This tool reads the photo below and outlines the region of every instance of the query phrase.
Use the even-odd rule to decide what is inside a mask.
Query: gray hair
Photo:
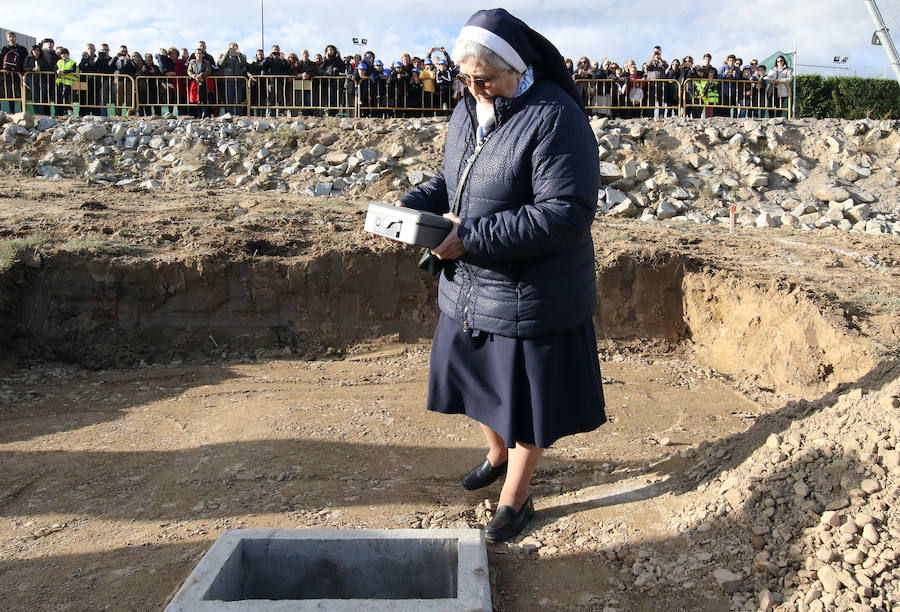
[[[469,40],[459,40],[452,52],[452,60],[457,64],[471,57],[496,69],[506,71],[515,69],[511,65],[502,58],[495,52],[486,46],[478,42]]]

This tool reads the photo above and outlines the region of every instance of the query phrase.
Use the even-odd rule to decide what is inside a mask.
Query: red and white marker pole
[[[733,234],[735,229],[735,205],[731,204],[729,208],[730,216],[730,228],[729,233]]]

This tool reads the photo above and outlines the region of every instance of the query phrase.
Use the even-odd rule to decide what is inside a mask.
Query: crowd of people
[[[114,55],[108,44],[87,44],[78,60],[48,37],[29,49],[17,44],[15,32],[8,32],[8,44],[1,49],[2,71],[0,98],[20,98],[23,85],[35,114],[68,113],[76,101],[83,114],[103,114],[135,108],[139,115],[159,115],[164,108],[200,117],[227,111],[233,115],[247,114],[248,105],[256,115],[323,114],[356,107],[361,116],[410,116],[450,110],[462,95],[463,86],[458,79],[458,71],[444,47],[434,47],[420,57],[405,53],[395,61],[384,61],[372,52],[343,56],[334,44],[326,46],[323,53],[284,53],[276,43],[267,54],[259,48],[249,60],[234,41],[215,58],[200,40],[192,53],[187,47],[160,48],[157,54],[132,52],[122,44]],[[593,62],[587,57],[564,60],[588,112],[618,118],[677,115],[683,107],[692,117],[711,116],[757,117],[786,112],[793,73],[781,55],[770,68],[751,58],[747,64],[732,53],[718,69],[707,52],[698,65],[690,55],[666,62],[658,45],[641,67],[632,59],[620,64],[605,57]],[[17,102],[7,101],[8,110],[15,111]],[[74,87],[79,87],[77,99],[72,98]],[[136,79],[116,78],[123,76],[152,78]]]
[[[682,105],[692,117],[710,116],[761,117],[768,113],[785,114],[790,96],[793,73],[784,56],[778,56],[771,68],[752,58],[747,64],[734,54],[729,54],[719,69],[712,62],[712,54],[706,53],[698,65],[690,55],[668,62],[663,58],[661,46],[654,46],[649,59],[639,67],[633,59],[620,64],[605,58],[592,62],[586,57],[580,57],[576,65],[569,59],[565,60],[586,107],[608,109],[608,113],[615,117],[653,116],[654,110],[661,116],[677,114]]]

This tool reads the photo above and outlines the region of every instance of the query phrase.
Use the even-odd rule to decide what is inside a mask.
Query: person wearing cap
[[[371,75],[369,65],[365,62],[360,62],[357,66],[356,74],[351,76],[350,80],[356,93],[360,116],[365,117],[372,116],[372,110],[373,103],[376,97],[375,84]]]
[[[445,110],[449,109],[452,104],[452,87],[454,78],[454,74],[451,70],[449,64],[443,57],[436,61],[437,69],[435,76],[435,82],[438,94],[437,106]]]
[[[385,69],[383,61],[379,59],[375,59],[372,63],[371,78],[373,85],[370,103],[374,107],[370,116],[377,117],[386,117],[387,80],[384,75]]]
[[[544,449],[563,436],[595,429],[605,421],[603,392],[592,316],[597,297],[591,225],[597,205],[599,162],[597,145],[574,84],[557,49],[548,40],[502,8],[476,12],[461,31],[452,56],[466,89],[449,122],[441,170],[426,184],[417,186],[395,204],[442,214],[454,224],[447,238],[423,257],[422,266],[440,274],[438,300],[440,315],[431,351],[427,409],[443,413],[463,413],[479,422],[488,446],[487,457],[463,477],[462,486],[470,491],[488,486],[505,474],[496,513],[485,528],[486,539],[497,542],[516,537],[535,512],[528,486]]]
[[[752,89],[750,80],[752,76],[752,68],[748,65],[743,65],[741,69],[741,76],[737,85],[739,90],[738,95],[740,108],[738,114],[738,118],[744,118],[748,116],[748,109],[751,105],[752,93]]]
[[[395,116],[409,116],[408,93],[408,85],[410,81],[411,57],[405,53],[406,62],[399,60],[394,62],[391,72],[391,77],[389,83],[388,106],[396,107]]]

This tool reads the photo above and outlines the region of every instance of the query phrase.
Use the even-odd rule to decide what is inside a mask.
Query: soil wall
[[[361,249],[295,259],[206,257],[175,261],[86,258],[62,252],[30,265],[17,264],[4,278],[0,330],[4,343],[19,354],[108,367],[200,356],[237,356],[269,351],[271,355],[311,356],[337,352],[352,344],[389,336],[404,341],[430,337],[436,321],[435,281],[417,270],[407,252],[374,253]],[[799,394],[821,391],[861,376],[876,363],[860,338],[839,319],[822,313],[818,305],[791,287],[761,287],[678,256],[622,254],[598,266],[598,305],[594,319],[600,339],[651,338],[677,342],[689,340],[701,362],[725,373],[753,377],[761,385]]]

